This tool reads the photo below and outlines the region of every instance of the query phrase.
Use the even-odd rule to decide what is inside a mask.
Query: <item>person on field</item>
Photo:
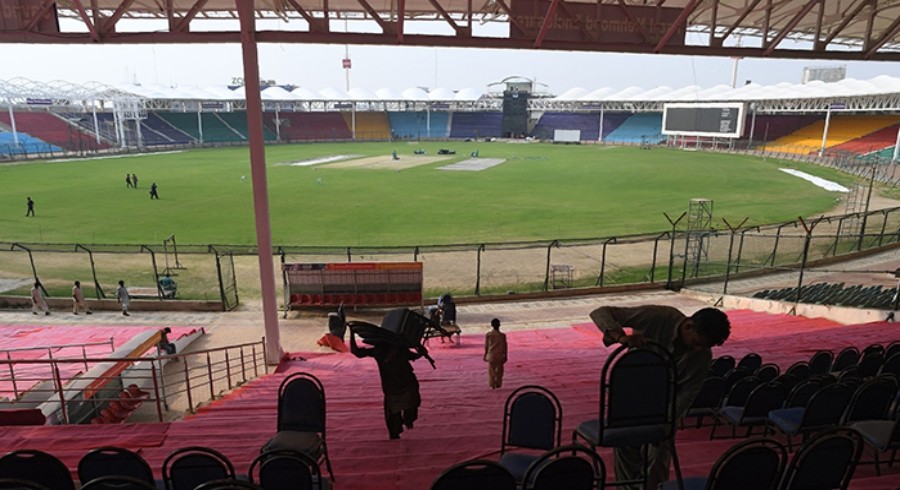
[[[26,217],[30,216],[33,217],[35,216],[34,205],[34,201],[29,197],[27,197],[27,201],[26,202],[27,206]]]
[[[138,188],[138,179],[136,174],[132,174],[132,178],[133,186],[135,189]]]
[[[150,198],[153,199],[157,199],[158,201],[159,197],[157,191],[157,185],[154,181],[151,185],[150,192]]]
[[[494,389],[501,388],[504,372],[504,366],[507,361],[507,351],[508,349],[506,335],[500,331],[501,322],[497,317],[491,320],[492,330],[487,333],[485,337],[485,350],[484,359],[488,364],[488,376],[489,388]]]
[[[130,295],[127,289],[123,280],[118,281],[118,286],[116,290],[116,296],[117,300],[121,306],[123,316],[130,316],[129,312],[128,312],[130,300]]]
[[[80,285],[80,281],[75,281],[72,289],[73,307],[73,314],[77,315],[79,314],[79,310],[83,312],[87,315],[91,315],[92,313],[87,307],[84,297],[83,292]]]
[[[43,289],[40,282],[36,281],[31,291],[32,309],[32,314],[37,315],[39,310],[43,311],[45,315],[50,315],[49,307],[43,295]]]
[[[126,187],[128,188],[132,188],[134,187],[132,181],[131,174],[128,174],[127,172],[125,182],[126,180]]]
[[[684,415],[699,392],[708,372],[712,357],[711,347],[724,344],[730,333],[730,323],[726,314],[715,308],[702,308],[689,317],[672,306],[654,305],[632,307],[603,306],[590,312],[590,317],[603,335],[603,343],[607,346],[618,343],[633,348],[643,347],[646,341],[651,341],[664,347],[671,355],[677,367],[677,374],[675,390],[675,416],[677,420]],[[671,452],[668,443],[643,448],[639,446],[616,448],[614,452],[615,473],[617,480],[635,480],[639,478],[642,465],[642,452],[646,450],[649,463],[647,488],[656,488],[662,482],[668,480]],[[632,333],[626,333],[625,328],[630,328]]]

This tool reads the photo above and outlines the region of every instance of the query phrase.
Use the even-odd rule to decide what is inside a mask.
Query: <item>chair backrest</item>
[[[675,429],[675,395],[676,373],[675,363],[670,355],[661,345],[647,341],[644,348],[630,349],[626,346],[621,346],[611,353],[603,367],[601,375],[599,436],[602,441],[604,431],[608,429],[655,425],[667,425],[666,438],[671,436]]]
[[[512,474],[505,468],[495,461],[483,460],[470,460],[453,465],[441,473],[434,481],[431,486],[431,490],[516,490],[517,484]]]
[[[798,382],[804,380],[808,378],[810,374],[809,365],[806,361],[798,361],[790,366],[785,370],[785,374],[789,374],[794,376]]]
[[[811,357],[809,363],[809,374],[811,375],[824,374],[830,372],[831,367],[834,356],[832,352],[828,350],[821,350],[814,353]]]
[[[711,362],[709,376],[719,377],[724,378],[726,374],[734,368],[736,364],[736,361],[734,357],[729,355],[724,355],[716,358]]]
[[[858,463],[863,445],[860,435],[854,430],[839,428],[824,432],[810,439],[796,452],[788,465],[780,487],[781,490],[808,489],[846,489]]]
[[[885,376],[874,378],[860,385],[854,392],[841,421],[842,425],[865,420],[881,420],[888,417],[891,405],[897,395],[898,384],[895,378]]]
[[[809,400],[800,425],[800,430],[820,429],[838,425],[849,403],[852,393],[851,389],[839,383],[833,383],[820,388]]]
[[[862,378],[869,378],[876,375],[884,362],[884,357],[883,350],[872,349],[864,351],[857,367],[859,376]]]
[[[17,490],[52,490],[44,486],[29,480],[25,480],[9,478],[2,478],[0,481],[0,489]]]
[[[767,417],[769,411],[775,410],[781,408],[785,399],[785,393],[784,388],[781,384],[773,382],[767,382],[759,385],[752,391],[747,399],[744,410],[742,414],[743,419],[754,417]]]
[[[740,380],[753,375],[753,372],[748,370],[735,368],[730,371],[726,374],[724,378],[727,390],[729,390]]]
[[[75,486],[71,474],[66,466],[56,457],[48,453],[36,450],[23,450],[12,451],[0,458],[0,479],[16,479],[30,481],[54,490],[74,490]]]
[[[141,479],[122,475],[106,475],[90,480],[80,486],[81,490],[156,490],[156,486]]]
[[[568,445],[553,449],[543,454],[529,466],[523,479],[523,490],[555,490],[559,489],[574,490],[597,490],[602,489],[606,478],[606,470],[604,462],[595,451],[580,445]]]
[[[773,363],[765,363],[760,366],[753,374],[763,382],[771,381],[780,375],[780,370],[779,366]]]
[[[860,352],[856,347],[848,346],[842,350],[836,355],[833,363],[831,369],[832,372],[839,372],[858,363],[860,356]]]
[[[896,377],[900,377],[900,351],[888,357],[886,357],[884,362],[878,371],[878,375],[892,375]]]
[[[822,381],[817,379],[807,379],[794,386],[788,396],[785,404],[787,408],[800,407],[806,407],[810,399],[823,385]]]
[[[325,430],[326,415],[325,392],[322,384],[314,375],[304,372],[297,372],[286,377],[279,386],[277,431],[287,430],[305,432],[318,432],[324,434]]]
[[[756,353],[751,352],[743,356],[737,364],[736,368],[740,369],[744,369],[752,372],[756,371],[762,364],[762,359],[760,355]]]
[[[163,462],[162,473],[169,490],[192,490],[199,485],[211,481],[230,478],[234,478],[235,472],[232,463],[221,453],[213,449],[200,446],[191,446],[178,449],[169,454]]]
[[[886,347],[884,355],[885,355],[885,359],[888,359],[894,355],[900,353],[900,341],[894,341]]]
[[[526,385],[515,390],[510,394],[505,403],[502,435],[501,454],[511,447],[549,450],[560,445],[562,425],[562,408],[558,399],[549,389],[535,385]]]
[[[126,448],[107,446],[95,449],[85,454],[78,463],[77,475],[81,482],[89,482],[105,476],[122,476],[134,478],[153,485],[155,482],[151,466],[138,454]],[[94,488],[106,488],[101,485]]]
[[[867,354],[877,353],[883,356],[885,352],[885,349],[883,345],[876,343],[875,344],[871,344],[864,348],[862,352],[863,356]]]
[[[261,454],[251,462],[249,469],[249,477],[251,482],[258,484],[267,490],[310,490],[317,487],[322,481],[320,468],[317,461],[306,454],[294,451],[272,451]]]
[[[720,456],[711,469],[707,482],[706,490],[753,490],[774,488],[781,478],[787,459],[787,451],[784,445],[772,439],[764,438],[746,440],[733,446]]]
[[[718,408],[727,392],[724,379],[720,377],[708,377],[705,378],[700,390],[691,405],[690,409],[705,408]]]
[[[221,479],[207,482],[197,486],[194,490],[263,490],[263,487],[247,481],[230,478]]]
[[[751,392],[762,383],[760,379],[753,376],[749,376],[740,380],[732,386],[727,395],[724,402],[724,406],[745,406]]]

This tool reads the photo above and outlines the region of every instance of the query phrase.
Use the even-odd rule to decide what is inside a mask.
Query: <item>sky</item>
[[[410,87],[489,90],[489,86],[510,77],[524,77],[537,82],[540,88],[557,95],[577,86],[591,90],[607,87],[619,89],[635,86],[648,90],[660,86],[676,88],[694,85],[704,88],[732,84],[735,59],[725,57],[621,54],[615,53],[389,46],[359,46],[300,44],[259,44],[260,78],[283,84],[291,84],[317,91],[326,88],[347,89],[347,74],[341,64],[347,50],[353,65],[349,73],[349,86],[375,90],[385,88],[401,91]],[[45,45],[0,44],[3,62],[0,66],[0,81],[20,77],[43,82],[58,80],[80,83],[92,81],[113,84],[138,83],[144,85],[191,86],[228,85],[234,77],[243,77],[241,47],[237,44],[193,45]],[[749,81],[765,85],[781,83],[800,83],[804,67],[845,66],[848,78],[866,80],[881,75],[900,77],[900,62],[853,62],[818,60],[786,60],[745,58],[737,61],[736,85],[740,86]]]

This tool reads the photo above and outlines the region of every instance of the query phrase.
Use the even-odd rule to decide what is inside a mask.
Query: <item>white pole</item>
[[[820,157],[824,156],[827,141],[827,137],[829,129],[830,124],[831,112],[831,104],[829,103],[827,110],[825,124],[822,139],[821,147],[819,153]]]
[[[198,125],[199,143],[203,144],[204,140],[203,136],[202,115],[202,102],[198,101],[197,116]]]
[[[279,141],[281,141],[281,137],[280,130],[281,123],[279,110],[280,108],[280,104],[276,106],[275,113],[275,122],[276,136]]]
[[[600,109],[599,132],[599,136],[598,140],[601,144],[603,141],[603,131],[604,123],[605,109],[603,104],[601,104]]]
[[[94,134],[95,132],[95,139],[98,145],[100,144],[100,133],[97,113],[96,108],[96,102],[95,100],[92,109],[93,122],[95,129]]]
[[[756,109],[755,104],[752,108],[751,119],[751,126],[749,135],[748,148],[746,149],[751,150],[752,144],[755,128],[756,114]]]
[[[10,116],[12,135],[13,133],[13,141],[16,146],[20,145],[19,144],[18,133],[17,134],[16,123],[13,108],[13,103],[11,98],[7,99],[9,103],[8,110]]]
[[[356,128],[356,102],[352,102],[351,105],[351,117],[352,133],[352,137],[354,141],[357,139]]]
[[[427,138],[431,138],[430,116],[430,105],[426,105],[426,126]],[[445,135],[441,135],[442,137]]]
[[[733,64],[732,77],[731,86],[732,88],[736,88],[738,69],[738,65],[741,58],[742,57],[733,57]]]
[[[898,132],[892,157],[892,163],[896,164],[898,159],[898,151],[900,151],[900,128],[898,128]]]

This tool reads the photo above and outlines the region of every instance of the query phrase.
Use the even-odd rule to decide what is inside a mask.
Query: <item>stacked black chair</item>
[[[323,480],[318,462],[307,454],[291,451],[273,451],[261,454],[252,461],[248,472],[250,481],[258,484],[267,490],[322,490],[327,488],[327,481]]]
[[[810,398],[808,404],[804,407],[791,407],[770,411],[768,417],[768,427],[787,436],[789,450],[792,449],[792,440],[794,436],[801,435],[806,441],[811,433],[837,427],[853,393],[848,387],[838,383],[832,383],[821,388]]]
[[[248,481],[233,479],[221,479],[208,482],[197,486],[194,490],[264,490],[262,487]]]
[[[869,380],[857,387],[841,420],[840,425],[848,425],[856,422],[868,420],[882,420],[888,418],[891,406],[897,395],[898,386],[897,379],[891,376],[882,376]]]
[[[739,426],[747,429],[744,437],[749,437],[755,427],[765,427],[768,420],[769,412],[781,408],[785,398],[784,387],[779,383],[769,382],[758,385],[749,395],[744,406],[726,406],[716,412],[716,418],[710,438],[712,439],[715,434],[715,429],[721,421],[731,425],[731,437],[736,437],[736,431]]]
[[[832,352],[828,350],[821,350],[814,353],[811,357],[808,364],[809,366],[809,375],[812,376],[826,374],[830,372],[834,356]]]
[[[556,448],[549,451],[540,456],[528,469],[524,477],[522,490],[603,490],[607,473],[603,461],[596,452],[580,445],[570,445]]]
[[[108,475],[93,479],[82,484],[80,490],[157,490],[156,486],[147,482],[142,479],[120,475]]]
[[[809,440],[795,453],[787,467],[779,489],[784,490],[832,489],[847,489],[859,460],[863,444],[859,432],[842,428],[837,428],[822,433]]]
[[[848,346],[840,351],[835,357],[830,371],[834,373],[839,373],[846,369],[857,365],[860,357],[860,353],[858,349],[852,346]]]
[[[139,454],[124,448],[108,446],[95,449],[85,454],[79,462],[77,470],[79,481],[84,482],[92,482],[102,477],[115,476],[121,476],[136,479],[154,486],[155,481],[151,467]],[[116,488],[114,483],[108,482],[93,487],[98,489],[107,488],[111,490]]]
[[[279,386],[277,432],[264,446],[263,451],[287,450],[304,453],[319,461],[324,460],[328,472],[333,482],[334,476],[328,452],[326,434],[326,401],[324,388],[320,380],[310,373],[298,372],[286,377]]]
[[[649,463],[648,458],[649,444],[670,446],[677,479],[681,482],[681,471],[674,439],[676,426],[675,403],[676,367],[671,356],[661,345],[647,341],[644,348],[631,349],[622,345],[610,354],[601,372],[600,389],[599,418],[583,422],[573,431],[573,444],[583,439],[594,451],[598,447],[622,448],[642,446],[642,464],[640,478],[633,481],[616,481],[613,485],[637,483],[647,486]]]

